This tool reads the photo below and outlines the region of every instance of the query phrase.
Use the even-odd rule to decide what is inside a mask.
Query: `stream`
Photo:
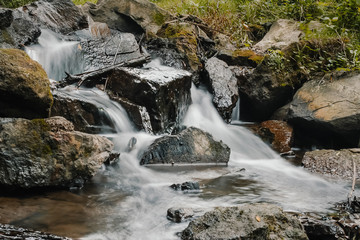
[[[300,166],[289,162],[270,149],[268,145],[249,131],[237,120],[236,125],[226,124],[221,118],[213,106],[211,94],[204,89],[193,86],[191,90],[192,102],[182,124],[200,128],[212,134],[216,140],[222,140],[232,149],[228,166],[209,165],[140,166],[138,155],[143,151],[158,137],[142,132],[136,131],[123,108],[117,103],[110,100],[104,92],[98,89],[75,88],[70,86],[59,90],[64,94],[91,102],[107,113],[112,119],[116,128],[116,133],[105,133],[101,134],[112,140],[115,146],[115,150],[121,152],[120,158],[117,164],[102,168],[96,176],[81,189],[75,189],[68,191],[55,191],[32,195],[0,197],[0,219],[14,225],[45,231],[64,236],[89,240],[110,239],[180,239],[176,234],[186,228],[189,222],[173,223],[166,218],[167,209],[174,207],[193,208],[197,217],[218,206],[230,206],[253,202],[267,202],[279,205],[288,211],[303,212],[318,212],[323,213],[331,211],[334,203],[345,200],[350,188],[350,183],[335,183],[307,172]],[[45,31],[39,41],[40,45],[31,47],[27,50],[30,56],[41,63],[51,78],[60,79],[64,71],[73,73],[83,69],[78,56],[73,56],[77,42],[61,42]],[[201,191],[189,192],[175,191],[168,186],[174,183],[182,183],[188,181],[199,181]],[[128,142],[133,136],[138,140],[132,152],[126,152]],[[60,49],[61,54],[54,53],[55,49]],[[154,67],[156,63],[152,62],[148,67]]]

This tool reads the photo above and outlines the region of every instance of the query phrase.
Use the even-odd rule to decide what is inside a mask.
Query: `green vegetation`
[[[35,0],[0,0],[0,7],[12,8],[16,8],[22,6],[23,6],[32,2],[37,1]],[[72,0],[74,4],[79,5],[81,5],[87,2],[97,3],[98,0]]]
[[[332,71],[342,69],[360,69],[359,53],[360,49],[360,0],[277,0],[184,0],[180,1],[168,0],[151,0],[151,1],[177,15],[184,15],[189,14],[199,16],[210,27],[215,30],[227,34],[237,43],[238,47],[251,46],[262,38],[266,32],[267,23],[271,23],[281,18],[297,20],[301,22],[301,29],[306,33],[301,43],[293,46],[284,53],[277,51],[269,51],[265,60],[269,66],[279,72],[291,69],[299,70],[306,74],[319,71]]]
[[[90,2],[96,4],[98,0],[72,0],[72,2],[76,5],[82,5],[86,3],[86,2]]]

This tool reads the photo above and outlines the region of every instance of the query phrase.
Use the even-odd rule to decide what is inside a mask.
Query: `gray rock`
[[[300,127],[309,131],[317,131],[321,134],[334,134],[334,141],[342,141],[348,144],[347,146],[354,147],[358,146],[360,134],[360,94],[360,74],[341,77],[338,79],[330,79],[314,80],[307,82],[297,91],[290,104],[288,120],[296,127]]]
[[[191,127],[184,130],[177,135],[165,136],[158,139],[152,144],[150,146],[146,152],[142,155],[140,164],[161,164],[165,163],[170,164],[170,163],[181,164],[185,163],[189,164],[194,163],[226,163],[229,161],[230,153],[230,148],[221,141],[219,142],[215,141],[211,135],[199,129]]]
[[[182,232],[181,239],[186,240],[208,240],[212,239],[233,240],[233,239],[256,240],[285,239],[292,240],[299,239],[304,240],[308,239],[298,219],[285,213],[277,206],[270,204],[260,203],[262,204],[247,204],[236,207],[221,207],[206,213],[201,217],[191,222],[187,228]]]
[[[23,119],[3,119],[0,123],[0,185],[11,189],[22,188],[47,187],[71,187],[90,179],[98,170],[103,163],[108,158],[113,146],[112,142],[104,137],[73,131],[74,127],[72,123],[61,117],[52,117],[54,118],[29,120]]]
[[[157,69],[153,68],[145,69],[121,68],[116,68],[109,78],[107,88],[119,97],[125,98],[127,101],[139,106],[145,107],[150,119],[153,132],[158,133],[171,132],[174,127],[178,126],[181,122],[191,101],[190,95],[191,79],[191,74],[186,71],[169,68],[165,68]]]
[[[206,61],[205,66],[206,75],[208,76],[208,81],[213,93],[213,101],[218,111],[223,118],[227,121],[231,119],[232,110],[235,106],[238,99],[238,91],[237,80],[234,74],[229,67],[225,62],[215,57],[212,57]]]
[[[300,29],[300,23],[292,20],[284,19],[280,19],[273,23],[268,33],[264,37],[261,41],[254,45],[254,49],[261,52],[264,52],[269,49],[283,49],[293,43],[300,42],[300,37],[304,34]]]
[[[175,190],[180,191],[178,190],[185,191],[189,191],[189,190],[191,191],[196,190],[194,191],[200,190],[200,186],[198,182],[185,182],[181,184],[171,184],[173,185],[169,186]]]
[[[6,28],[10,26],[13,20],[12,10],[10,9],[8,9],[0,8],[0,29],[2,29]]]
[[[302,163],[307,170],[323,175],[337,177],[341,179],[352,179],[353,175],[353,161],[355,161],[358,176],[360,173],[360,148],[355,148],[353,149],[331,150],[318,150],[306,152],[303,158]]]
[[[193,217],[194,215],[194,213],[192,209],[190,208],[171,208],[167,210],[167,218],[172,221],[178,223],[179,223],[185,220]]]

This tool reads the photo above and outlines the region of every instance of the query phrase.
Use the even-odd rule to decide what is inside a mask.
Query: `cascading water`
[[[91,102],[109,114],[113,119],[117,133],[105,135],[114,142],[115,150],[121,152],[120,159],[116,165],[103,170],[87,185],[70,199],[81,199],[74,201],[87,211],[93,211],[90,218],[87,214],[73,214],[61,220],[63,230],[55,233],[70,236],[70,225],[77,224],[77,229],[84,229],[83,236],[73,235],[85,239],[178,239],[176,233],[182,231],[189,222],[173,223],[166,219],[167,209],[171,207],[187,207],[195,209],[195,214],[199,216],[208,210],[217,206],[228,206],[251,202],[269,202],[277,204],[288,210],[324,212],[331,208],[333,203],[344,199],[349,188],[344,184],[337,184],[326,181],[307,172],[300,167],[292,165],[272,151],[268,146],[246,129],[240,126],[225,124],[212,104],[211,95],[206,91],[193,86],[191,90],[193,102],[186,115],[183,124],[200,128],[210,133],[218,140],[222,140],[231,147],[231,155],[228,167],[220,166],[163,166],[145,167],[139,165],[138,155],[148,147],[158,136],[153,136],[143,132],[135,131],[124,110],[120,105],[110,100],[105,93],[97,89],[75,89],[70,86],[59,91]],[[45,209],[33,218],[28,218],[34,226],[53,220],[53,224],[59,224],[57,215],[65,209],[52,210]],[[200,182],[201,192],[186,193],[173,191],[169,186],[174,183],[180,183],[193,180]],[[134,149],[128,153],[128,141],[133,137],[137,138],[137,142]],[[49,213],[54,213],[51,217],[38,218]],[[36,60],[39,52],[33,52],[33,56]],[[157,67],[154,62],[146,67]],[[37,202],[45,201],[38,198]],[[50,225],[47,230],[52,230]]]

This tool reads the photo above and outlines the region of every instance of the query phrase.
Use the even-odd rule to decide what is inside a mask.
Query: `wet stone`
[[[180,191],[196,190],[200,190],[200,186],[198,182],[185,182],[181,184],[172,184],[170,187],[177,191],[178,191],[182,190]]]
[[[193,217],[194,215],[194,213],[192,209],[190,208],[171,208],[167,210],[167,218],[172,221],[178,223],[179,223],[185,220]]]

